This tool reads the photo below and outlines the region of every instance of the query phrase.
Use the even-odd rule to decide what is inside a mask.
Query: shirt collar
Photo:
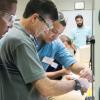
[[[14,24],[17,29],[18,27],[18,29],[23,31],[26,35],[30,37],[30,35],[20,23],[16,23]]]

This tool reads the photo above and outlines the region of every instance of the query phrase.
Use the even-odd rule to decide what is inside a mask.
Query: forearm
[[[47,96],[55,96],[59,95],[72,91],[74,89],[75,81],[73,80],[68,81],[64,80],[66,81],[61,81],[51,80],[47,78],[43,78],[43,79],[37,81],[36,84],[35,83],[37,89],[42,95]]]
[[[73,64],[70,68],[73,73],[77,74],[81,73],[79,72],[84,69],[84,67],[77,63]]]

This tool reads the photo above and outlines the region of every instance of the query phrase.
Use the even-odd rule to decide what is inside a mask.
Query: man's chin
[[[48,42],[49,43],[53,41],[53,39],[49,39]]]
[[[44,41],[47,43],[51,43],[54,39],[49,39]]]
[[[83,24],[79,24],[78,26],[77,24],[77,27],[82,28],[83,26]]]
[[[52,41],[48,40],[44,42],[49,43]]]

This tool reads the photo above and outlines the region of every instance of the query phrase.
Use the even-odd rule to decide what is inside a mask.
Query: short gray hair
[[[66,26],[66,22],[64,16],[62,12],[58,12],[58,21],[65,27]]]

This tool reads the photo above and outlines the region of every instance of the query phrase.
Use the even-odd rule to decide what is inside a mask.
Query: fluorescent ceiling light
[[[85,8],[85,3],[83,2],[75,2],[75,9],[77,10],[81,10]]]

